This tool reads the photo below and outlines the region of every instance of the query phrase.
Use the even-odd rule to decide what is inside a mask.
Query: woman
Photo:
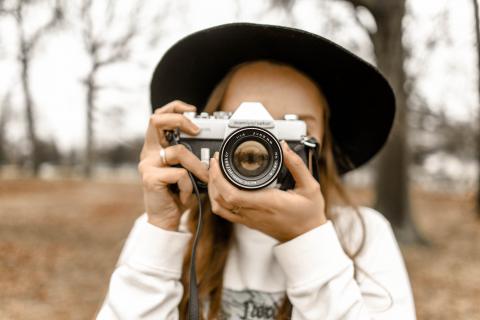
[[[204,318],[215,319],[416,319],[408,277],[401,254],[389,224],[380,213],[370,208],[355,206],[349,199],[338,176],[367,161],[381,148],[391,127],[394,106],[389,85],[371,66],[325,39],[296,29],[255,24],[237,23],[204,30],[185,38],[169,50],[157,67],[152,82],[152,105],[155,111],[150,119],[139,166],[144,188],[145,214],[138,218],[128,238],[111,279],[108,294],[98,315],[98,319],[184,319],[187,313],[190,257],[195,229],[198,221],[198,210],[187,170],[208,185],[208,194],[203,195],[204,227],[198,245],[196,262],[199,297]],[[260,101],[276,120],[287,114],[296,114],[307,123],[307,133],[320,141],[320,176],[317,182],[299,156],[282,143],[284,163],[295,180],[295,188],[287,191],[271,188],[254,191],[239,190],[225,180],[219,168],[218,155],[212,158],[208,168],[183,145],[169,146],[164,131],[176,128],[192,136],[200,131],[182,112],[219,110],[234,111],[242,101]],[[323,65],[311,57],[316,49],[330,57]],[[180,191],[178,195],[172,193],[167,185],[177,183]],[[340,93],[334,81],[340,81],[346,93]],[[181,57],[189,53],[197,58],[192,62]],[[303,44],[308,50],[284,49]],[[183,98],[161,104],[174,96]],[[182,100],[197,102],[196,107]],[[353,98],[357,105],[347,104]],[[313,70],[321,65],[322,72]]]

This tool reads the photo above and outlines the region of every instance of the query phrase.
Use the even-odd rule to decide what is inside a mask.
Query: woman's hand
[[[313,177],[301,158],[282,140],[282,150],[285,164],[295,180],[296,184],[295,189],[285,191],[275,188],[271,188],[254,191],[247,191],[236,188],[226,180],[220,170],[218,162],[218,153],[210,161],[208,190],[212,208],[212,212],[234,223],[240,223],[269,235],[281,242],[290,240],[326,222],[324,198],[320,189],[320,185]],[[239,209],[236,214],[231,211],[235,208]]]
[[[181,144],[170,146],[163,131],[178,128],[187,134],[194,135],[199,133],[199,128],[181,113],[196,110],[195,106],[190,105],[181,101],[175,100],[158,109],[151,115],[142,150],[138,167],[139,172],[142,178],[144,194],[144,202],[149,222],[157,226],[170,230],[178,230],[181,214],[187,207],[192,198],[193,187],[188,174],[187,169],[204,182],[208,182],[208,170],[193,153]],[[180,191],[179,195],[171,193],[166,185],[177,183]],[[160,152],[161,148],[165,148],[166,163],[162,163]],[[183,168],[169,167],[176,164],[181,164]]]

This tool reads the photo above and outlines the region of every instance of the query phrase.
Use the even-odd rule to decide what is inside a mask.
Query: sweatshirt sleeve
[[[136,221],[126,241],[115,269],[111,276],[108,291],[102,306],[97,315],[97,319],[165,319],[170,320],[179,318],[178,308],[183,292],[183,287],[180,281],[184,253],[192,234],[188,232],[171,231],[154,226],[147,221],[147,217],[145,213]]]
[[[287,286],[287,294],[293,306],[292,320],[315,319],[399,319],[410,320],[416,318],[414,304],[408,276],[402,256],[388,221],[376,211],[370,208],[361,207],[366,229],[366,236],[364,248],[355,260],[358,275],[354,277],[354,263],[344,252],[332,222],[329,220],[324,224],[309,231],[289,241],[274,246],[274,253],[286,276]]]

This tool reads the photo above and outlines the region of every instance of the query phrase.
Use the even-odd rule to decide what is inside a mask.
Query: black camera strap
[[[188,313],[188,320],[198,320],[200,311],[199,306],[198,294],[197,290],[196,271],[195,261],[196,259],[196,251],[197,243],[201,233],[203,216],[202,213],[202,203],[197,184],[190,171],[188,171],[189,176],[193,186],[198,202],[198,222],[193,245],[191,253],[190,268],[189,294]]]
[[[187,172],[192,183],[195,194],[197,198],[198,204],[198,221],[193,244],[191,253],[190,266],[189,296],[188,307],[188,314],[187,316],[188,320],[199,320],[200,311],[199,304],[197,283],[196,276],[196,267],[195,263],[196,257],[196,249],[199,237],[201,233],[202,227],[203,218],[202,207],[202,201],[200,195],[199,189],[197,183],[192,174],[188,169]],[[179,143],[179,133],[178,128],[174,131],[165,131],[165,135],[167,140],[171,145],[175,145]]]

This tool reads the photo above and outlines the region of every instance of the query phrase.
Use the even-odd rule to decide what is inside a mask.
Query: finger
[[[204,182],[208,182],[209,171],[206,165],[201,162],[199,158],[192,153],[189,149],[182,144],[178,144],[164,148],[165,152],[165,160],[167,164],[164,163],[160,156],[160,151],[151,153],[140,162],[138,166],[140,171],[143,168],[156,167],[160,167],[164,168],[173,166],[179,164],[184,168],[193,173],[198,178]]]
[[[146,155],[146,154],[152,150],[157,150],[160,148],[161,144],[166,142],[165,138],[163,136],[159,136],[157,132],[157,130],[155,126],[153,117],[151,116],[150,116],[147,128],[145,135],[145,139],[141,154],[141,159],[143,159]]]
[[[204,182],[208,182],[209,177],[209,172],[207,166],[201,162],[199,158],[190,151],[186,146],[182,144],[172,146],[165,148],[165,156],[166,162],[170,165],[180,164],[184,168],[188,170]]]
[[[186,103],[179,100],[176,100],[171,102],[160,108],[157,108],[153,114],[149,117],[149,122],[145,136],[145,140],[144,147],[141,151],[145,150],[145,152],[152,148],[157,148],[161,146],[167,146],[168,142],[165,138],[162,132],[158,132],[155,126],[155,120],[157,115],[164,113],[179,113],[191,111],[196,111],[196,107],[192,105]]]
[[[220,193],[216,192],[214,195],[214,199],[223,207],[230,210],[234,208],[235,207],[234,205],[229,203],[226,201],[225,200]]]
[[[173,113],[164,113],[162,114],[153,114],[151,117],[151,122],[155,128],[155,133],[160,146],[165,147],[169,146],[170,144],[166,138],[165,134],[165,130],[172,130],[178,128],[182,131],[186,133],[191,135],[195,135],[199,133],[200,129],[189,119],[185,116],[181,114]]]
[[[163,168],[153,167],[149,167],[147,168],[143,168],[140,173],[141,173],[143,186],[148,189],[153,190],[160,189],[166,186],[166,185],[176,183],[185,176],[189,177],[186,169],[182,168],[170,167]],[[185,182],[181,182],[183,187],[188,187]]]
[[[315,179],[311,174],[307,167],[300,156],[292,150],[291,150],[285,140],[282,140],[282,150],[284,158],[284,162],[287,168],[292,175],[296,183],[296,187],[310,187],[318,183]]]
[[[156,108],[154,113],[156,114],[167,113],[176,113],[191,112],[196,111],[196,107],[193,105],[184,102],[180,100],[174,100],[159,108]]]
[[[256,225],[262,224],[262,221],[265,221],[265,213],[271,213],[267,210],[259,210],[242,207],[236,212],[232,211],[233,206],[229,204],[223,204],[221,200],[222,198],[219,194],[214,184],[209,184],[208,192],[210,199],[210,203],[212,207],[212,212],[232,222],[241,223],[251,228],[255,228]]]
[[[153,123],[159,131],[167,130],[171,130],[177,128],[186,133],[193,135],[197,134],[201,129],[196,125],[188,118],[182,114],[174,113],[164,113],[160,114],[153,114],[152,117]]]
[[[189,200],[192,195],[193,189],[193,185],[189,175],[188,176],[188,172],[187,172],[181,176],[177,183],[179,190],[179,194],[180,200],[182,204],[186,204]]]
[[[187,202],[193,190],[193,186],[187,171],[183,168],[164,168],[150,167],[142,172],[142,177],[143,187],[148,190],[153,191],[159,191],[165,189],[167,185],[177,183],[179,190],[180,201],[184,204]]]
[[[232,205],[227,203],[220,194],[217,189],[215,184],[212,182],[210,182],[210,177],[212,177],[212,176],[209,169],[209,174],[208,193],[211,201],[215,201],[225,208],[231,210],[234,206]],[[214,156],[218,153],[215,153],[214,155]]]
[[[213,184],[226,203],[233,206],[239,206],[253,208],[263,208],[268,204],[266,192],[267,194],[273,189],[267,189],[257,190],[253,192],[249,191],[241,190],[235,187],[225,179],[220,169],[218,162],[218,156],[214,156],[210,161],[209,178],[209,185]]]
[[[256,209],[248,207],[248,203],[246,203],[240,206],[236,206],[228,202],[223,198],[221,194],[216,191],[212,193],[212,198],[219,204],[224,208],[229,210],[233,213],[232,209],[236,208],[240,208],[239,209],[238,213],[234,213],[234,214],[239,215],[250,220],[250,217],[253,215],[259,214],[259,212],[262,212],[262,214],[270,214],[271,212],[270,210]]]
[[[271,211],[267,210],[255,209],[247,207],[242,206],[238,207],[226,202],[220,194],[219,194],[215,196],[214,197],[215,201],[222,207],[228,210],[232,213],[238,216],[240,216],[244,219],[244,223],[247,223],[247,221],[253,221],[259,214],[264,216],[267,215],[271,214]],[[232,210],[236,208],[239,210],[237,212],[233,212],[234,211]]]
[[[214,183],[209,183],[208,191],[209,197],[211,202],[215,202],[216,203],[222,207],[228,210],[230,210],[234,208],[234,206],[233,205],[226,202],[220,194],[217,189]]]
[[[243,218],[239,215],[234,214],[234,213],[220,205],[219,203],[215,201],[211,201],[211,209],[214,214],[218,215],[227,220],[234,223],[241,223],[243,222]]]

